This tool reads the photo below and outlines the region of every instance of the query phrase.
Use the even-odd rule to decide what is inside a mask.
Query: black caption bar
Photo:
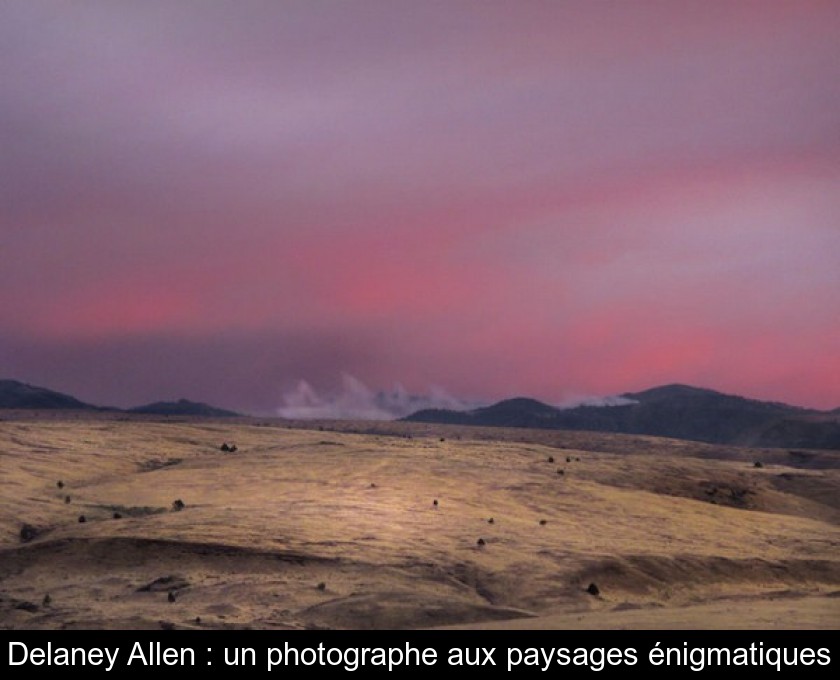
[[[725,669],[834,676],[837,671],[838,633],[828,631],[491,631],[3,631],[3,670],[10,678],[37,670],[79,669],[109,673],[137,670],[174,671],[186,669],[227,673],[234,669],[276,674],[370,673],[392,674],[411,669],[474,673],[487,672],[543,674],[569,673],[624,674],[641,670],[647,673],[710,672]]]

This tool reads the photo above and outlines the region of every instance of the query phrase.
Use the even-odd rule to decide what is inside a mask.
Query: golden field
[[[402,423],[308,423],[250,419],[218,420],[9,412],[0,419],[0,628],[424,628],[446,626],[477,628],[839,628],[840,616],[840,452],[739,449],[656,438],[576,432],[497,430]],[[236,453],[220,452],[222,442],[236,443]],[[24,524],[35,530],[30,541],[20,537]]]

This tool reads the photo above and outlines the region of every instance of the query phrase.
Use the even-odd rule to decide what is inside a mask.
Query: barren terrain
[[[401,423],[292,423],[243,419],[233,421],[70,414],[58,416],[8,412],[0,420],[0,627],[11,628],[229,628],[424,628],[442,626],[530,628],[840,628],[840,452],[741,449],[645,437],[589,433],[494,430]],[[237,444],[234,454],[219,450],[223,442]]]

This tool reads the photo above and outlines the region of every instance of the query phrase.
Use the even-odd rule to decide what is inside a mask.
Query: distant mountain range
[[[143,414],[185,416],[222,417],[236,417],[241,414],[211,406],[207,404],[183,399],[173,402],[162,401],[126,410],[95,406],[81,401],[71,396],[41,387],[32,386],[15,380],[0,380],[0,409],[41,410],[78,410],[123,412]]]
[[[800,408],[779,403],[754,400],[700,388],[674,384],[622,395],[617,405],[583,405],[573,408],[562,409],[528,398],[508,399],[489,406],[468,411],[456,411],[436,409],[421,410],[406,417],[405,421],[499,427],[514,427],[597,431],[658,436],[722,444],[767,447],[840,449],[840,409],[828,412]]]
[[[530,398],[513,398],[488,406],[466,411],[439,409],[424,409],[407,416],[403,421],[495,427],[509,427],[578,430],[647,435],[730,445],[789,448],[840,449],[840,409],[821,411],[724,394],[713,390],[674,384],[622,395],[601,405],[582,405],[572,408],[558,408]],[[0,409],[63,410],[107,411],[170,416],[235,417],[241,414],[185,399],[172,402],[163,401],[125,410],[94,406],[62,393],[12,380],[0,380]]]

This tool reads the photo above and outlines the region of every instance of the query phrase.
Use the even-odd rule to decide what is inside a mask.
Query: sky
[[[840,407],[840,3],[835,0],[538,1],[384,0],[64,2],[8,0],[0,8],[0,376],[68,392],[92,403],[123,406],[184,397],[256,414],[345,412],[387,390],[394,403],[484,403],[522,394],[553,403],[616,394],[677,382],[816,408]]]

